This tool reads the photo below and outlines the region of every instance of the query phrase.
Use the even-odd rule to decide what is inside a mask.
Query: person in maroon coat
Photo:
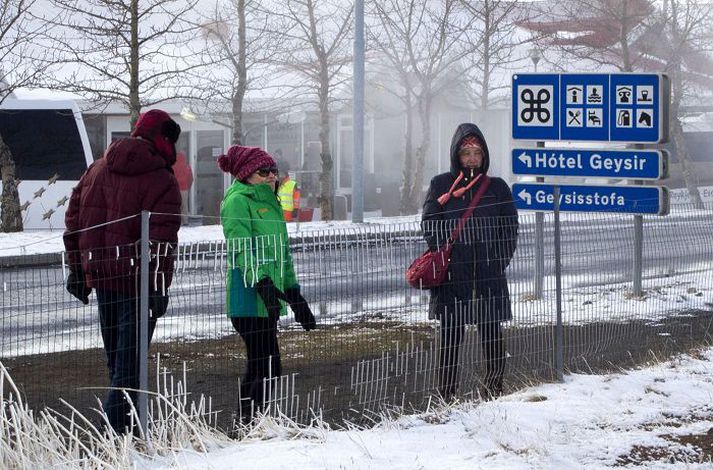
[[[96,290],[101,330],[112,387],[103,404],[109,423],[114,430],[120,433],[129,431],[131,406],[121,388],[138,389],[137,335],[140,265],[138,248],[141,236],[141,211],[151,211],[149,227],[152,254],[150,262],[150,299],[149,340],[152,335],[158,318],[165,313],[168,303],[168,289],[172,281],[173,267],[172,251],[177,242],[177,235],[181,222],[181,197],[178,184],[171,168],[176,159],[175,145],[181,128],[162,110],[150,110],[140,116],[130,137],[113,141],[103,156],[88,168],[73,191],[65,217],[64,243],[70,272],[66,290],[87,305],[92,288]],[[130,391],[131,400],[135,402],[136,394]]]

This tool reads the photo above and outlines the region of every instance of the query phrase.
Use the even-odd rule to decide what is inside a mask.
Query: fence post
[[[633,285],[632,287],[633,295],[637,297],[641,296],[642,292],[642,268],[643,246],[643,215],[634,215],[634,245],[633,264],[632,269]]]
[[[544,214],[541,212],[536,212],[535,217],[535,265],[534,288],[534,295],[536,299],[541,299],[543,295],[544,269]],[[538,142],[536,144],[538,148],[544,148],[544,142]],[[537,177],[536,182],[544,182],[544,177]]]
[[[149,248],[149,224],[150,212],[142,210],[141,217],[140,266],[140,293],[139,326],[137,338],[139,342],[138,354],[139,374],[139,385],[138,404],[139,424],[145,437],[148,438],[147,428],[148,412],[148,399],[147,394],[143,392],[148,390],[148,354],[149,340],[148,336],[149,326],[149,259],[150,255]]]
[[[358,249],[359,246],[364,246],[367,251],[369,242],[366,236],[362,240],[361,233],[361,229],[357,229],[354,242],[356,248],[352,251],[353,255],[351,259],[352,264],[351,268],[352,274],[352,280],[363,276],[361,267],[365,253]],[[357,295],[352,298],[352,313],[363,311],[362,295]]]
[[[634,237],[632,275],[633,282],[632,291],[634,296],[639,297],[642,293],[642,269],[643,247],[643,215],[634,215]],[[645,147],[641,144],[635,144],[633,148],[642,149]],[[640,180],[634,180],[633,185],[640,185],[644,182]]]
[[[555,350],[555,367],[557,378],[560,382],[564,382],[564,360],[562,306],[561,258],[561,240],[559,204],[560,190],[559,185],[553,186],[554,208],[554,239],[555,261],[556,302]]]

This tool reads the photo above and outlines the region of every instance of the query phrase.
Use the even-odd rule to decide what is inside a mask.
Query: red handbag
[[[477,191],[466,210],[459,220],[458,226],[455,228],[447,242],[436,250],[427,250],[413,261],[406,271],[406,280],[411,287],[424,290],[434,288],[443,283],[447,276],[451,253],[453,244],[459,237],[460,233],[465,225],[466,221],[472,214],[476,206],[490,183],[490,178],[483,174],[484,177]]]

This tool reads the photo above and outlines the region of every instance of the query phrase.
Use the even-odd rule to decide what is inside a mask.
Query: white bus
[[[18,187],[20,201],[25,229],[64,229],[64,215],[72,190],[85,170],[93,161],[89,141],[80,110],[74,101],[7,99],[0,106],[0,134],[11,152],[15,164],[16,178],[20,180]]]

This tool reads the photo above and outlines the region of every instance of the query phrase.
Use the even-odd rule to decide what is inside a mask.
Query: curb
[[[0,268],[18,268],[44,266],[62,265],[62,253],[43,253],[41,254],[17,255],[12,256],[0,257]]]

